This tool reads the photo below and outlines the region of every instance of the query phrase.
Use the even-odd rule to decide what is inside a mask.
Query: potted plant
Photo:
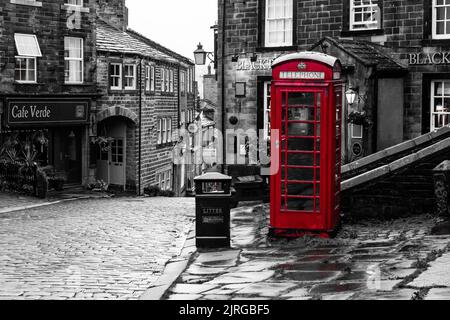
[[[352,111],[349,116],[348,121],[350,123],[355,125],[359,125],[364,127],[365,128],[370,128],[373,124],[372,120],[367,116],[366,112],[356,111]]]

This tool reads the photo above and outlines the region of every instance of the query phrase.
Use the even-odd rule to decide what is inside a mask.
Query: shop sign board
[[[31,100],[18,100],[8,100],[6,106],[6,123],[10,126],[37,125],[68,124],[87,124],[89,120],[89,100],[57,100],[53,99]]]

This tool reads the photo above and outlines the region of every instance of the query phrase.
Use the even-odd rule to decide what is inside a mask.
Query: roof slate
[[[319,44],[314,46],[317,47],[321,43],[327,41],[349,54],[366,66],[376,66],[378,71],[404,71],[408,69],[383,51],[381,46],[378,45],[371,42],[359,40],[339,39],[335,39],[330,37],[326,37],[319,42]]]
[[[160,51],[139,39],[131,32],[127,32],[119,30],[109,25],[102,20],[98,20],[97,27],[97,34],[96,45],[98,51],[118,53],[133,54],[139,55],[170,63],[178,63],[178,60],[165,53]]]

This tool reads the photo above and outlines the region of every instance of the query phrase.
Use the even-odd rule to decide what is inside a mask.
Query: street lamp
[[[200,43],[199,43],[197,48],[194,52],[195,64],[198,65],[205,65],[206,63],[206,58],[207,58],[212,62],[210,63],[214,63],[214,56],[213,52],[206,52],[203,48],[202,44]]]
[[[346,96],[347,101],[349,105],[353,105],[355,102],[358,94],[356,90],[355,92],[355,89],[351,88],[348,89],[345,94]]]

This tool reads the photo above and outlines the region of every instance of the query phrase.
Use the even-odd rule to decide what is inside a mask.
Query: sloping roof
[[[100,19],[98,19],[97,28],[97,34],[96,45],[98,51],[117,53],[132,54],[140,55],[162,61],[173,63],[178,63],[179,61],[165,53],[160,51],[132,35],[132,33],[119,30],[109,25]]]
[[[407,71],[407,68],[383,51],[383,47],[374,43],[367,41],[343,39],[336,39],[329,37],[325,37],[312,47],[315,48],[326,42],[328,42],[350,55],[361,63],[366,66],[376,66],[378,72],[387,71]]]
[[[131,35],[136,37],[148,44],[154,48],[171,56],[188,64],[195,65],[194,61],[176,52],[175,52],[152,40],[139,33],[136,31],[129,28],[127,31]]]

